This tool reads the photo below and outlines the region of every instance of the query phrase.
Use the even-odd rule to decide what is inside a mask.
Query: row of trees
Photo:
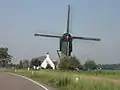
[[[62,69],[73,69],[77,68],[82,69],[84,68],[89,69],[95,69],[96,67],[96,62],[95,64],[94,60],[90,60],[86,61],[84,65],[81,65],[80,61],[74,56],[72,57],[73,56],[69,57],[62,57],[60,60],[59,68]],[[17,66],[20,68],[24,68],[36,66],[40,66],[43,61],[45,58],[45,56],[40,56],[42,57],[34,58],[31,60],[20,60],[20,62]],[[8,52],[8,48],[4,47],[1,47],[0,50],[0,65],[2,65],[3,69],[6,65],[11,64],[12,66],[11,61],[12,57]],[[57,65],[57,62],[54,62],[55,65]],[[50,68],[49,64],[48,67],[49,68]]]
[[[76,68],[83,69],[87,70],[85,69],[95,69],[97,67],[97,68],[108,69],[106,70],[110,69],[110,70],[112,69],[117,70],[119,69],[120,71],[120,64],[109,64],[99,65],[101,64],[96,65],[96,64],[94,60],[87,60],[83,66],[78,59],[74,56],[72,57],[62,57],[61,59],[61,63],[59,64],[59,68],[62,69],[74,69]],[[4,67],[3,68],[6,66],[10,67],[14,66],[15,67],[24,68],[36,66],[40,66],[42,62],[45,58],[45,56],[37,57],[39,58],[34,58],[31,60],[20,60],[20,63],[17,65],[11,63],[12,57],[8,52],[8,48],[6,47],[0,47],[0,67]],[[55,65],[57,65],[57,62],[54,62]],[[48,67],[49,68],[50,68],[49,64]]]
[[[18,68],[28,68],[29,66],[29,60],[20,60],[20,62],[18,66]]]
[[[95,62],[93,61],[95,60],[87,60],[83,66],[78,59],[74,56],[72,57],[73,56],[69,57],[65,57],[61,58],[59,66],[59,69],[72,69],[70,70],[77,69],[96,69],[96,65],[97,66]],[[33,59],[29,61],[30,60],[20,60],[20,62],[18,66],[20,68],[24,68],[36,66],[40,66],[42,62],[45,58],[45,56],[42,56],[38,58],[33,58]],[[57,62],[52,62],[56,65],[57,65]],[[49,64],[47,68],[50,68]]]
[[[92,70],[97,68],[97,66],[94,60],[87,60],[84,65],[81,64],[79,60],[79,58],[78,60],[75,56],[71,56],[69,57],[63,57],[62,56],[61,61],[59,65],[59,68],[62,69],[73,69],[71,70],[76,69],[86,69],[84,70],[88,69],[91,69]]]

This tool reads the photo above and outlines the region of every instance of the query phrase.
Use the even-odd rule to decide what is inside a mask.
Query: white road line
[[[47,90],[49,89],[39,83],[27,77],[20,75],[12,73],[9,73],[9,74],[21,77],[34,83],[46,90]]]

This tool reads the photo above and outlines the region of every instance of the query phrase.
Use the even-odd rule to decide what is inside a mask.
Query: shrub
[[[62,57],[60,60],[59,68],[62,69],[69,69],[74,70],[74,69],[79,67],[80,65],[80,63],[78,59],[74,56],[72,57],[71,55],[70,57],[64,56],[66,57]]]

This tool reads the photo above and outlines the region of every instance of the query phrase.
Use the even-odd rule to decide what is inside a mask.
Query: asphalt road
[[[44,89],[38,85],[30,81],[18,76],[13,75],[6,73],[0,73],[0,90],[46,90]]]

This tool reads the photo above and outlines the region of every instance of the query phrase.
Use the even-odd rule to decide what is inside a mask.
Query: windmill
[[[68,5],[68,11],[67,24],[67,29],[65,33],[62,33],[64,34],[60,36],[58,35],[52,35],[48,34],[50,35],[46,34],[35,33],[34,36],[50,37],[51,38],[57,38],[60,40],[60,44],[59,47],[60,45],[59,50],[61,53],[61,55],[70,56],[71,56],[72,48],[72,42],[74,39],[78,39],[81,40],[79,39],[84,40],[89,40],[96,41],[100,41],[100,39],[98,38],[86,37],[72,36],[71,35],[69,31],[69,27],[70,13],[70,5]]]

